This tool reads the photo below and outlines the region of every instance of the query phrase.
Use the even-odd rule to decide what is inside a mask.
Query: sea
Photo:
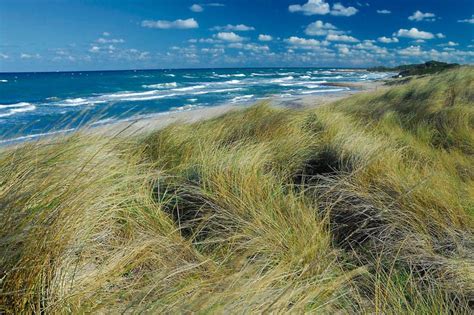
[[[361,82],[382,79],[393,74],[388,73],[372,72],[358,69],[312,68],[267,68],[225,69],[180,69],[111,71],[0,73],[0,145],[34,139],[58,133],[70,132],[80,127],[109,124],[119,121],[140,119],[183,111],[191,111],[199,108],[224,104],[244,105],[271,97],[292,98],[303,95],[339,93],[349,90],[349,88],[324,85],[330,82]]]

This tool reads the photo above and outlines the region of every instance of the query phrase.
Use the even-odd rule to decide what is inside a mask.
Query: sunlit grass
[[[32,312],[183,312],[240,313],[245,312],[390,313],[467,313],[474,293],[473,232],[474,198],[474,72],[472,68],[462,68],[369,94],[360,94],[327,106],[302,110],[281,109],[262,104],[206,121],[190,124],[176,124],[150,134],[116,137],[83,131],[70,135],[4,149],[0,155],[0,310],[13,313]]]

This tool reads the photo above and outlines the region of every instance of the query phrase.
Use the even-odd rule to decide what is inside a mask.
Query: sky
[[[413,63],[434,60],[474,64],[474,0],[216,0],[53,0],[0,0],[0,72],[98,70],[177,68],[254,67],[359,67]]]

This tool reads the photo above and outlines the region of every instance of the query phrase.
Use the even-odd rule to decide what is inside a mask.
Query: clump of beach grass
[[[4,149],[0,154],[0,311],[12,313],[45,312],[179,312],[240,313],[244,312],[393,313],[470,313],[474,297],[474,225],[474,69],[462,67],[371,93],[356,95],[326,106],[299,110],[276,108],[264,103],[212,119],[191,124],[175,124],[147,135],[117,137],[82,131],[69,135]]]

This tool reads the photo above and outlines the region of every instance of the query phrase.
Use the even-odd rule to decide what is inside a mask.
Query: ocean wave
[[[177,75],[173,74],[165,74],[165,76],[171,77],[175,77]]]
[[[177,83],[176,82],[172,82],[170,83],[163,83],[147,85],[142,85],[143,88],[149,88],[160,89],[173,87],[177,87]]]
[[[240,80],[234,80],[236,79],[222,82],[222,84],[240,84],[243,82]]]
[[[172,89],[172,91],[181,92],[185,92],[194,90],[198,89],[202,89],[206,87],[205,85],[194,85],[192,86]]]
[[[221,89],[211,90],[201,91],[193,93],[191,94],[194,95],[200,95],[214,93],[220,93],[231,92],[243,90],[243,88],[229,88],[227,89]]]
[[[22,113],[36,110],[36,106],[26,102],[19,102],[21,103],[2,105],[0,105],[0,109],[9,109],[5,112],[0,114],[0,118],[5,117],[11,116],[20,113]]]
[[[317,90],[313,90],[301,91],[300,94],[308,94],[323,93],[338,92],[350,90],[351,89],[345,88],[340,88],[336,89],[331,89]]]
[[[295,78],[292,76],[288,76],[286,77],[281,78],[277,79],[275,79],[268,81],[271,83],[281,83],[287,81],[293,80]]]
[[[9,81],[5,79],[1,79],[0,82],[1,83],[6,83]]]
[[[44,137],[45,136],[58,134],[70,132],[76,130],[72,128],[71,129],[67,129],[63,130],[48,132],[35,134],[22,136],[14,138],[4,139],[0,140],[0,144],[12,143],[33,139],[40,137]]]
[[[253,93],[252,95],[246,95],[234,97],[234,98],[229,101],[232,103],[236,103],[244,101],[248,101],[254,97]]]
[[[177,112],[187,111],[201,107],[198,105],[190,104],[186,104],[188,105],[185,105],[177,107],[171,107],[170,110],[172,112]]]

